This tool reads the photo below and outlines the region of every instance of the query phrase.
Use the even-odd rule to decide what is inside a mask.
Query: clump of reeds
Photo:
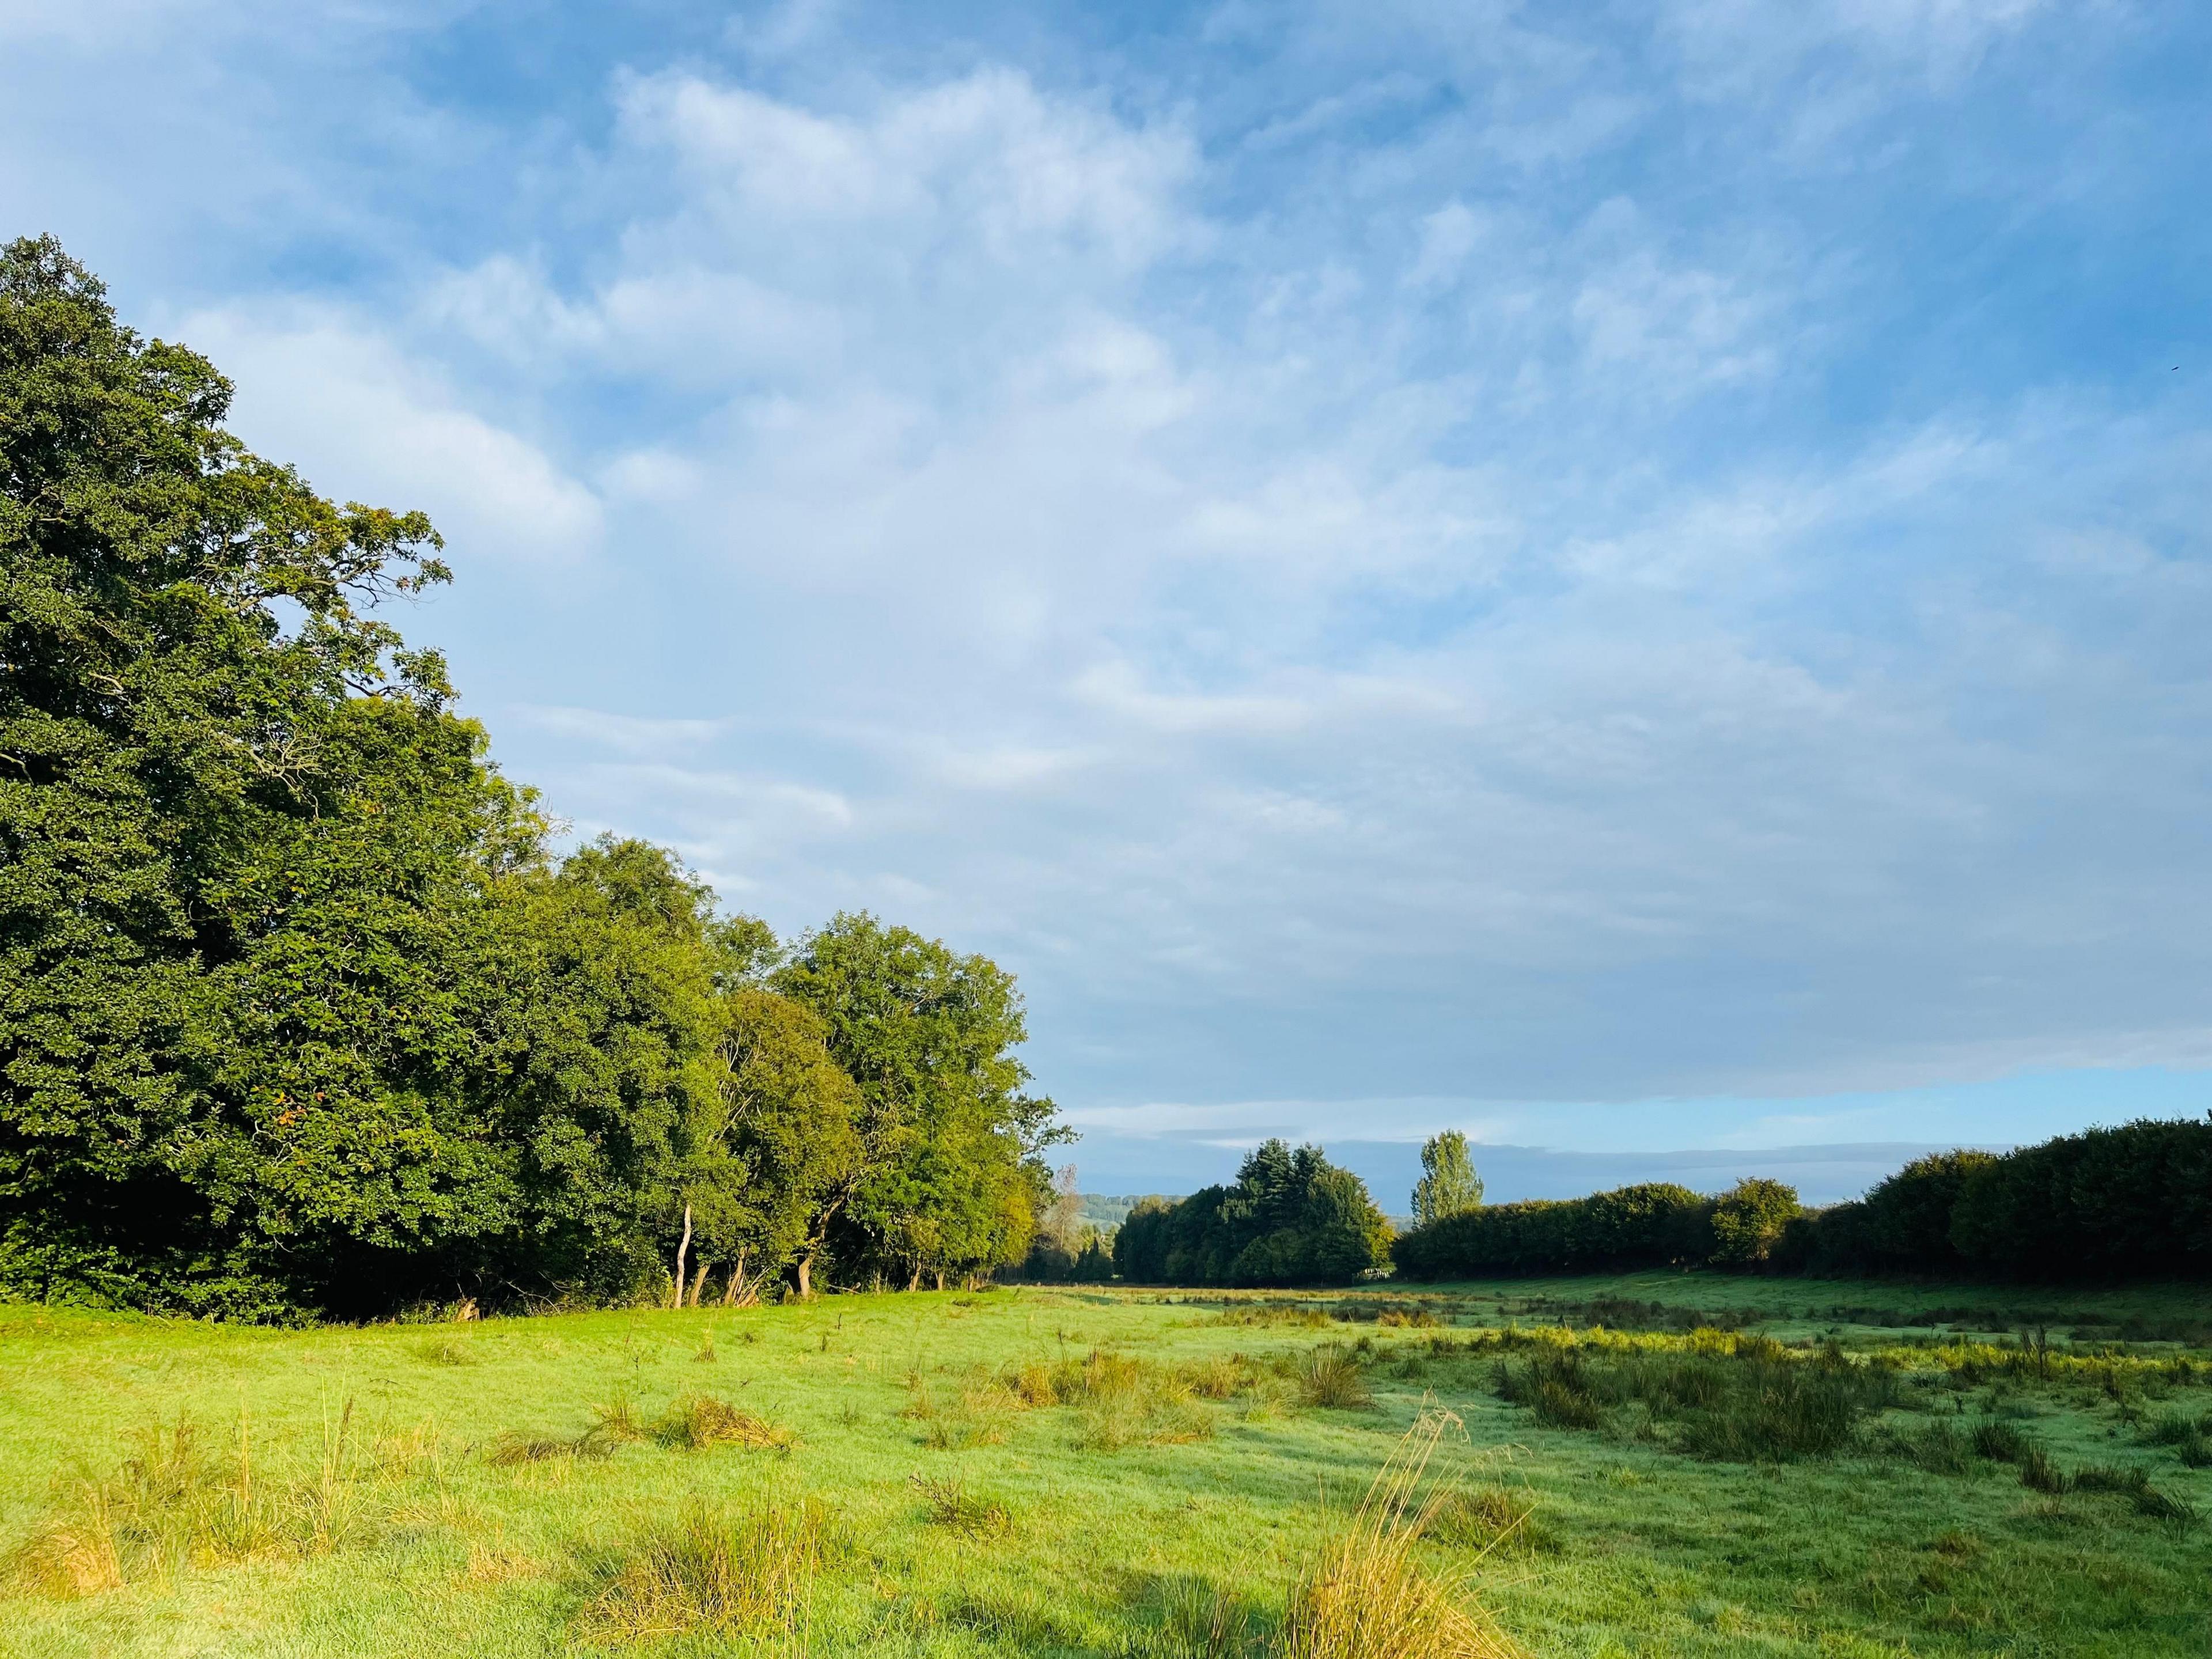
[[[903,1414],[923,1425],[923,1443],[936,1450],[957,1450],[1003,1443],[1019,1401],[1005,1384],[988,1377],[970,1376],[947,1392],[933,1389],[917,1374],[908,1379],[909,1400]]]
[[[994,1534],[1006,1532],[1012,1525],[1012,1513],[1006,1505],[969,1492],[962,1475],[933,1477],[916,1473],[909,1478],[923,1502],[925,1521],[929,1524],[969,1534]]]
[[[1386,1462],[1357,1510],[1327,1536],[1291,1590],[1279,1644],[1284,1659],[1498,1659],[1521,1651],[1473,1598],[1463,1577],[1439,1577],[1417,1559],[1416,1545],[1452,1493],[1449,1484],[1426,1482],[1427,1468],[1442,1434],[1457,1420],[1443,1413],[1428,1413],[1413,1425]]]
[[[1340,1344],[1329,1343],[1318,1346],[1309,1353],[1297,1378],[1300,1402],[1307,1406],[1334,1409],[1367,1409],[1375,1403],[1357,1356]]]
[[[713,1396],[691,1394],[675,1402],[653,1425],[653,1434],[664,1446],[696,1451],[727,1445],[787,1452],[799,1443],[794,1431]]]
[[[1549,1554],[1560,1549],[1560,1541],[1539,1516],[1535,1502],[1525,1492],[1492,1486],[1476,1489],[1452,1492],[1436,1509],[1423,1534],[1437,1543],[1474,1549],[1480,1553]]]
[[[616,1567],[604,1589],[586,1606],[579,1620],[579,1633],[587,1641],[602,1644],[659,1638],[700,1632],[757,1636],[798,1633],[805,1621],[813,1582],[823,1556],[827,1516],[818,1504],[805,1500],[769,1500],[733,1515],[696,1504],[641,1540]]]

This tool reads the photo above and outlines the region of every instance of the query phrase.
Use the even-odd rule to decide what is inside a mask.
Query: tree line
[[[1395,1240],[1393,1256],[1400,1273],[1418,1280],[1692,1265],[1804,1274],[1892,1273],[2053,1281],[2082,1278],[2212,1278],[2212,1120],[2142,1121],[2060,1138],[2002,1154],[1960,1150],[1916,1159],[1855,1200],[1807,1210],[1787,1184],[1753,1179],[1715,1197],[1670,1184],[1641,1184],[1571,1200],[1532,1200],[1462,1210],[1427,1219]]]
[[[409,648],[379,606],[450,579],[423,515],[329,501],[224,429],[232,387],[204,357],[121,325],[100,283],[48,238],[0,250],[0,1293],[254,1318],[377,1313],[416,1298],[744,1297],[779,1283],[805,1294],[825,1267],[846,1282],[938,1283],[1022,1259],[1048,1194],[1044,1150],[1066,1136],[1016,1053],[1026,1033],[1015,981],[994,963],[866,915],[843,915],[787,945],[757,920],[719,915],[713,893],[665,849],[611,836],[560,856],[537,797],[497,771],[435,653]]]

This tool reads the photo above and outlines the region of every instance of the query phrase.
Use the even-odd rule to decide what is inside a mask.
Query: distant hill
[[[1083,1194],[1079,1195],[1082,1221],[1104,1231],[1117,1228],[1134,1206],[1146,1196],[1165,1196],[1165,1201],[1173,1201],[1174,1195],[1151,1195],[1147,1194],[1115,1195]]]

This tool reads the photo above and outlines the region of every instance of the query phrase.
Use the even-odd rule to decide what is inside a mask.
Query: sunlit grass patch
[[[309,1468],[257,1466],[250,1419],[241,1413],[229,1449],[204,1453],[197,1427],[186,1415],[140,1430],[135,1449],[110,1478],[77,1482],[59,1510],[14,1551],[9,1564],[16,1582],[40,1593],[67,1599],[117,1589],[135,1577],[185,1565],[217,1565],[267,1556],[315,1556],[367,1540],[372,1531],[372,1500],[380,1464],[356,1431],[351,1400],[324,1417],[318,1455]]]

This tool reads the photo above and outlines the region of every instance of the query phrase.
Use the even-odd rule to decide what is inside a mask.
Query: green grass
[[[464,1325],[269,1331],[0,1306],[0,1656],[468,1656],[753,1652],[1235,1656],[1319,1649],[1311,1587],[1374,1565],[1335,1558],[1368,1486],[1427,1407],[1457,1418],[1431,1462],[1455,1478],[1418,1541],[1390,1534],[1389,1566],[1464,1591],[1532,1654],[2203,1656],[2212,1650],[2212,1355],[2185,1345],[2202,1293],[2034,1291],[1645,1274],[1287,1297],[1054,1288],[829,1298],[807,1307],[568,1315]],[[1595,1310],[1611,1313],[1604,1333],[1538,1328]]]

